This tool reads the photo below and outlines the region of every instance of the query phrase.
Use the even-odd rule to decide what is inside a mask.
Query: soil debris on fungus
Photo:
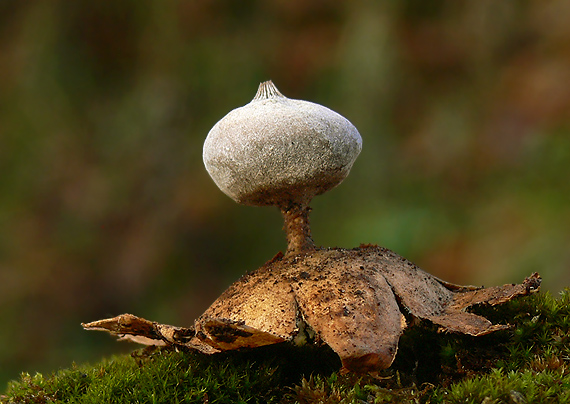
[[[240,204],[277,206],[283,214],[288,247],[285,254],[280,253],[260,268],[243,276],[233,284],[188,328],[161,324],[128,314],[84,324],[85,329],[107,331],[124,339],[147,345],[161,345],[190,348],[207,354],[283,343],[327,345],[339,356],[344,370],[358,373],[375,372],[390,367],[396,355],[400,337],[408,325],[416,319],[430,321],[443,331],[479,336],[508,328],[507,324],[494,324],[486,318],[465,310],[475,305],[495,305],[538,291],[542,278],[535,272],[521,283],[487,288],[450,284],[431,275],[392,251],[373,245],[365,245],[352,249],[316,247],[311,237],[309,217],[311,199],[339,184],[347,175],[361,148],[361,138],[355,127],[345,118],[323,106],[284,97],[271,82],[261,83],[258,93],[252,102],[229,113],[210,132],[204,146],[204,160],[209,173],[221,190]]]

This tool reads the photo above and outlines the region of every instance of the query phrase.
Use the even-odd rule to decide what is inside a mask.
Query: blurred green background
[[[286,1],[126,0],[28,1],[2,0],[0,8],[0,390],[22,371],[44,372],[136,348],[101,334],[82,331],[80,323],[128,312],[161,322],[187,326],[232,282],[245,272],[257,268],[286,246],[278,209],[238,206],[215,187],[202,165],[202,144],[210,128],[230,110],[250,102],[260,82],[271,78],[285,96],[321,103],[346,116],[362,133],[364,148],[348,179],[338,188],[313,200],[312,230],[319,245],[353,247],[362,242],[381,244],[412,260],[426,270],[451,282],[484,285],[518,282],[535,270],[543,275],[545,289],[556,293],[570,284],[570,23],[570,3],[564,0],[504,1]]]

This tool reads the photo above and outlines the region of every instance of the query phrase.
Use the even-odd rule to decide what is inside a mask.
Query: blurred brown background
[[[285,246],[278,209],[238,206],[217,189],[202,166],[201,146],[211,126],[232,109],[251,101],[260,82],[271,78],[286,96],[314,101],[334,109],[352,121],[363,137],[364,149],[345,183],[313,201],[312,228],[317,245],[353,247],[364,241],[388,247],[450,282],[487,285],[518,282],[535,270],[544,276],[544,288],[556,293],[570,284],[570,23],[570,3],[564,0],[497,1],[285,1],[139,0],[109,2],[95,1],[0,1],[0,390],[21,372],[48,371],[135,348],[101,334],[84,332],[78,323],[127,312],[166,323],[189,325],[234,279],[264,263]]]

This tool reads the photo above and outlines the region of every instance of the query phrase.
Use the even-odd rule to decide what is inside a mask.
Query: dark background
[[[346,116],[362,133],[364,148],[348,179],[338,188],[313,200],[312,231],[318,245],[351,247],[376,242],[412,260],[428,271],[451,282],[484,285],[518,282],[535,270],[544,276],[544,289],[556,293],[570,284],[570,23],[570,3],[564,0],[504,1],[277,1],[147,0],[5,1],[0,1],[0,390],[21,371],[44,372],[136,348],[101,334],[83,331],[79,323],[128,312],[165,323],[188,325],[232,282],[245,272],[257,268],[285,246],[278,209],[238,206],[217,189],[202,166],[202,144],[210,128],[230,110],[250,102],[260,82],[271,78],[285,96],[321,103]]]

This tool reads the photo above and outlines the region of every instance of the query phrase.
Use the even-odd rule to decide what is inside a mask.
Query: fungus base
[[[345,370],[357,372],[377,371],[391,366],[397,351],[399,338],[409,323],[415,319],[423,319],[440,326],[442,330],[478,336],[509,328],[509,325],[495,325],[485,318],[465,311],[470,306],[481,304],[495,305],[538,291],[541,279],[536,272],[521,283],[488,288],[454,285],[443,281],[425,272],[406,259],[386,249],[371,245],[363,245],[354,249],[316,249],[297,254],[280,254],[257,270],[242,277],[232,285],[195,322],[194,327],[187,328],[164,325],[127,314],[82,325],[87,329],[103,330],[126,339],[149,345],[185,346],[208,354],[243,348],[252,348],[288,341],[292,343],[303,341],[326,344],[338,354]]]

